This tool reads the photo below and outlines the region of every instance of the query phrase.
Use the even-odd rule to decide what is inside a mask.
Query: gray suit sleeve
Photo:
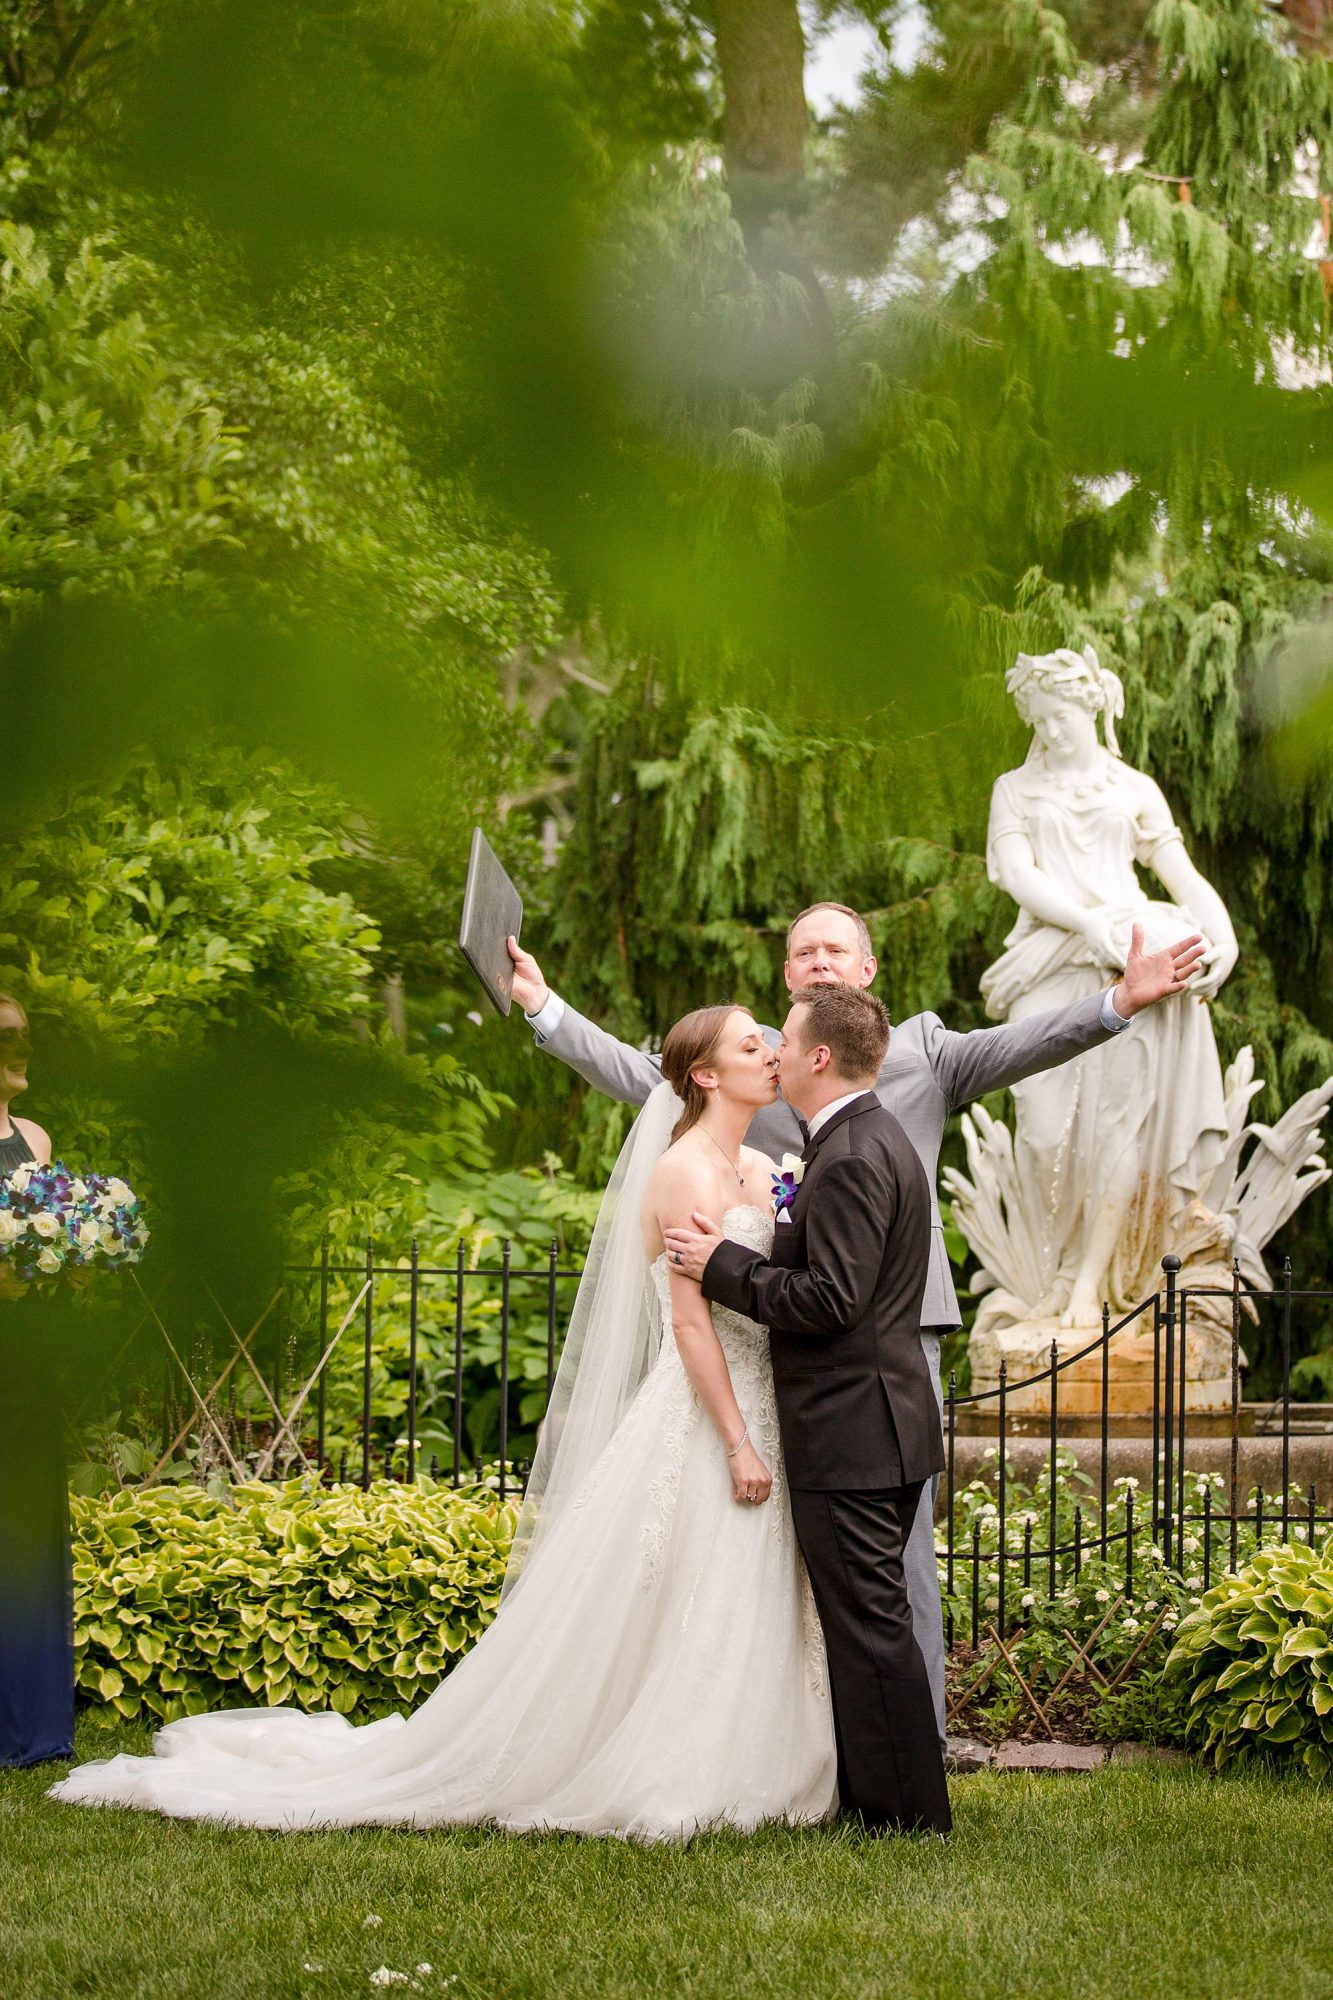
[[[660,1057],[648,1055],[609,1034],[565,1003],[562,1016],[556,1028],[546,1037],[538,1036],[538,1046],[560,1058],[599,1090],[617,1100],[636,1105],[643,1104],[660,1081]]]
[[[965,1033],[948,1030],[935,1014],[924,1016],[926,1053],[935,1079],[953,1110],[992,1090],[1009,1086],[1036,1072],[1059,1065],[1113,1038],[1103,1022],[1103,995],[1099,992],[1075,1003],[1015,1022]]]

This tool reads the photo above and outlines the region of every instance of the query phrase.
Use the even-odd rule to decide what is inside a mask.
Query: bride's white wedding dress
[[[513,1830],[548,1828],[649,1839],[684,1839],[703,1826],[822,1820],[836,1805],[835,1751],[822,1638],[791,1522],[766,1331],[739,1315],[713,1306],[713,1319],[751,1436],[774,1475],[771,1499],[761,1507],[735,1503],[724,1446],[685,1374],[673,1336],[665,1257],[650,1269],[664,1324],[656,1359],[584,1484],[477,1645],[415,1713],[354,1727],[337,1714],[308,1715],[289,1708],[227,1711],[175,1722],[159,1732],[152,1757],[120,1756],[76,1768],[50,1795],[73,1804],[115,1804],[275,1829],[362,1824],[492,1823]],[[774,1226],[768,1212],[746,1204],[727,1211],[725,1233],[767,1251]]]

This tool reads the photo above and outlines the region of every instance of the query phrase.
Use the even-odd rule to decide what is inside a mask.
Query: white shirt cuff
[[[1101,1024],[1106,1031],[1115,1034],[1121,1033],[1133,1025],[1132,1017],[1123,1016],[1114,1005],[1113,996],[1115,988],[1105,990],[1101,1007]]]
[[[562,998],[553,992],[548,992],[547,1000],[535,1014],[525,1014],[525,1018],[533,1030],[538,1044],[548,1039],[559,1027],[565,1011],[565,1003]]]

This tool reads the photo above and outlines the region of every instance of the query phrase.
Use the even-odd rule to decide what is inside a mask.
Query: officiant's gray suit
[[[900,1123],[925,1167],[931,1198],[930,1262],[922,1313],[922,1338],[938,1396],[939,1334],[962,1324],[935,1191],[939,1154],[949,1115],[981,1096],[1072,1059],[1133,1025],[1115,1011],[1109,990],[1047,1013],[966,1033],[949,1030],[934,1012],[915,1015],[895,1026],[875,1088],[881,1103]],[[599,1090],[621,1101],[642,1105],[660,1081],[660,1058],[616,1039],[552,993],[539,1013],[528,1017],[539,1046],[562,1059]],[[936,1480],[923,1498],[904,1558],[915,1632],[927,1664],[942,1737],[944,1732],[944,1642],[933,1527]],[[784,1152],[801,1153],[804,1133],[792,1107],[781,1099],[755,1114],[746,1141],[778,1161]],[[781,1039],[775,1028],[761,1030],[771,1046]]]

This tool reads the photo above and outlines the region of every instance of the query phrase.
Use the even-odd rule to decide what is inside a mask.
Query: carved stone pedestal
[[[1053,1320],[1034,1320],[1000,1327],[979,1324],[971,1339],[972,1395],[998,1389],[1000,1362],[1006,1363],[1006,1408],[1012,1416],[1050,1413],[1051,1401],[1051,1348],[1054,1341],[1060,1362],[1057,1412],[1063,1418],[1100,1417],[1102,1410],[1103,1366],[1099,1325],[1068,1329]],[[1107,1411],[1110,1416],[1142,1418],[1150,1426],[1154,1402],[1153,1382],[1154,1338],[1150,1314],[1145,1321],[1123,1330],[1110,1341],[1106,1380]],[[1231,1326],[1192,1314],[1186,1336],[1185,1391],[1187,1412],[1219,1412],[1230,1409]],[[1165,1397],[1165,1334],[1160,1342],[1158,1402]],[[1179,1359],[1177,1355],[1174,1391],[1175,1405],[1179,1400]],[[1022,1387],[1032,1377],[1045,1377]]]

